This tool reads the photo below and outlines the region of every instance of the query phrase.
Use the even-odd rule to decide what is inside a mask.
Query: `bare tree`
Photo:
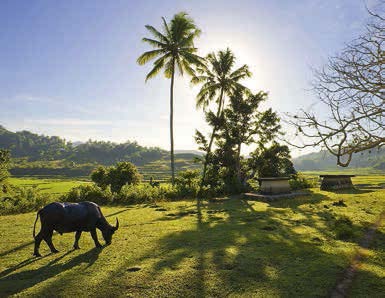
[[[322,104],[329,110],[328,117],[322,117],[313,111],[302,110],[296,115],[292,117],[290,121],[296,128],[299,134],[305,137],[303,143],[295,146],[299,148],[312,147],[320,147],[326,149],[337,158],[337,165],[347,167],[351,161],[353,154],[369,149],[385,145],[385,18],[378,13],[370,12],[371,20],[367,25],[365,34],[349,43],[338,56],[330,58],[326,66],[315,72],[315,80],[313,87]],[[381,5],[385,7],[385,0]]]

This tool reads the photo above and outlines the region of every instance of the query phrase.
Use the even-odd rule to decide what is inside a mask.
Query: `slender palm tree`
[[[236,58],[228,47],[226,50],[222,50],[217,53],[211,53],[206,56],[206,64],[197,68],[197,75],[193,76],[191,82],[194,84],[202,84],[200,91],[197,96],[197,108],[206,109],[212,101],[216,102],[218,106],[216,116],[218,119],[222,115],[225,104],[225,100],[226,96],[231,96],[237,90],[242,90],[249,93],[249,89],[239,83],[240,80],[251,76],[248,66],[244,65],[235,70],[233,70]],[[214,125],[209,144],[206,154],[201,184],[201,188],[205,181],[208,160],[218,127]]]
[[[173,19],[168,24],[163,16],[162,18],[163,24],[161,32],[152,26],[148,25],[144,26],[151,34],[153,38],[143,38],[142,40],[156,49],[143,53],[137,60],[138,64],[142,65],[156,58],[157,58],[153,63],[153,67],[146,77],[146,81],[155,76],[163,69],[165,77],[171,79],[170,92],[170,124],[171,164],[172,184],[174,184],[175,175],[174,156],[173,114],[173,103],[174,75],[175,77],[176,67],[182,76],[185,72],[190,75],[194,75],[193,65],[202,66],[204,59],[195,54],[197,50],[194,46],[194,39],[199,36],[200,32],[193,21],[184,11],[174,15]]]

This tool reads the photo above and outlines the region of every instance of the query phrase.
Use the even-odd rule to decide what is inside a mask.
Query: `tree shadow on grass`
[[[302,205],[309,204],[317,204],[325,200],[327,200],[330,198],[326,195],[318,193],[314,193],[313,191],[309,191],[309,194],[292,198],[283,198],[273,201],[264,201],[269,204],[269,206],[276,208],[287,208],[296,209]]]
[[[162,251],[166,252],[161,259],[153,264],[152,271],[149,276],[160,276],[165,270],[177,272],[184,266],[189,266],[188,273],[189,286],[184,289],[180,288],[176,289],[178,295],[188,295],[192,290],[195,296],[221,296],[229,294],[241,294],[250,293],[261,288],[265,288],[267,294],[289,296],[307,295],[322,296],[327,295],[328,291],[335,281],[335,276],[343,270],[347,260],[335,254],[326,253],[320,248],[320,244],[312,242],[308,235],[296,233],[290,223],[283,222],[274,217],[274,212],[255,210],[246,200],[233,199],[219,203],[205,203],[198,200],[197,207],[197,225],[195,229],[174,232],[161,239],[159,243]],[[214,214],[222,219],[218,220],[211,218]],[[152,254],[142,257],[142,260],[150,258]],[[319,201],[323,197],[317,197],[313,201]],[[216,282],[207,281],[208,276]],[[319,229],[314,225],[312,229]]]
[[[332,190],[325,190],[323,191],[328,192],[336,194],[364,194],[376,192],[375,191],[376,188],[372,187],[358,188],[355,187],[350,189]]]
[[[30,270],[9,274],[12,272],[34,262],[42,260],[40,258],[28,259],[13,267],[2,272],[0,276],[0,293],[5,296],[9,296],[20,292],[34,286],[70,269],[83,263],[87,263],[87,267],[92,266],[98,258],[99,255],[102,250],[101,248],[94,248],[86,252],[77,256],[65,263],[59,263],[59,261],[63,259],[74,251],[70,251],[52,260],[47,264],[37,269]]]
[[[97,283],[103,285],[90,290],[90,295],[110,294],[127,289],[131,294],[143,297],[150,296],[195,296],[199,297],[210,296],[246,295],[250,296],[325,297],[349,262],[349,255],[333,250],[334,239],[325,225],[318,225],[326,222],[328,210],[306,208],[302,208],[304,204],[312,205],[328,198],[325,194],[319,196],[291,199],[289,204],[279,201],[260,205],[253,202],[239,199],[232,199],[216,201],[206,201],[198,200],[196,206],[180,206],[173,217],[165,215],[160,221],[169,221],[172,226],[156,243],[136,258],[124,259]],[[88,260],[89,256],[81,255],[64,264],[54,264],[46,269],[30,270],[28,276],[24,273],[17,273],[12,275],[14,279],[33,279],[35,275],[46,275],[43,281]],[[69,288],[77,278],[60,277],[43,288],[49,293],[65,284]],[[24,285],[15,290],[10,290],[12,294],[37,284],[39,281],[24,281]],[[126,270],[133,265],[140,265],[137,273]],[[177,220],[186,220],[188,227],[173,222]],[[299,222],[290,216],[294,214],[300,218]],[[124,256],[123,249],[116,257]],[[137,224],[149,224],[145,222]]]
[[[129,206],[131,207],[126,207],[126,208],[115,212],[107,215],[104,217],[110,217],[115,216],[124,212],[131,210],[133,207]]]

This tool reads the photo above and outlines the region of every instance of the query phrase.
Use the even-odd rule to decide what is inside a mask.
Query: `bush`
[[[53,201],[46,195],[41,194],[36,187],[15,187],[13,186],[8,188],[7,193],[2,195],[0,202],[0,215],[18,213],[24,213],[37,210],[41,208],[47,204]]]
[[[168,184],[162,184],[158,187],[153,187],[148,184],[142,184],[140,185],[124,185],[116,196],[115,201],[116,203],[127,204],[150,203],[165,200],[176,200],[179,196],[178,192],[175,188]]]
[[[2,186],[9,175],[8,168],[9,170],[10,158],[10,152],[7,150],[0,149],[0,186]]]
[[[290,186],[292,190],[296,190],[301,189],[311,188],[316,186],[316,182],[313,180],[308,179],[304,176],[299,174],[295,175],[294,176],[289,182]]]
[[[181,197],[185,198],[186,197],[194,197],[198,194],[200,181],[201,177],[200,172],[199,170],[187,170],[185,171],[179,172],[175,180],[175,187]]]
[[[67,194],[63,195],[60,199],[62,201],[75,202],[90,201],[94,202],[98,204],[107,204],[113,202],[113,194],[110,187],[108,186],[104,189],[96,185],[81,185],[71,189]]]
[[[110,185],[113,192],[119,192],[125,184],[137,184],[141,181],[141,176],[138,171],[135,165],[129,162],[120,162],[115,165],[117,166],[105,167],[99,167],[91,173],[91,177],[92,181],[96,183],[100,187],[104,188]]]

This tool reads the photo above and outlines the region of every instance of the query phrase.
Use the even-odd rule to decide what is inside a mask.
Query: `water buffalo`
[[[61,234],[72,232],[76,232],[75,236],[74,249],[79,249],[78,241],[83,231],[90,232],[95,243],[96,247],[102,247],[97,238],[96,227],[100,230],[107,245],[111,243],[112,236],[119,226],[119,222],[116,217],[116,226],[111,226],[104,217],[98,205],[92,202],[70,203],[64,203],[54,202],[46,206],[38,211],[34,225],[33,236],[35,240],[34,255],[37,256],[41,256],[39,252],[39,247],[42,240],[46,242],[52,253],[58,252],[52,242],[52,236],[54,230]],[[35,227],[39,216],[40,216],[41,226],[40,232],[35,237]]]

